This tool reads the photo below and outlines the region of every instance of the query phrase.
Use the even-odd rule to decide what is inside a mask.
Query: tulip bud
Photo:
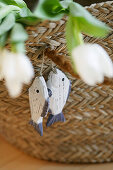
[[[104,80],[104,76],[109,77],[107,78],[112,78],[113,76],[113,64],[110,58],[107,53],[100,45],[96,44],[82,44],[84,45],[77,46],[77,47],[73,49],[72,54],[72,58],[74,63],[76,67],[77,72],[83,81],[89,85],[94,86],[92,85],[96,85],[96,83],[102,83]]]

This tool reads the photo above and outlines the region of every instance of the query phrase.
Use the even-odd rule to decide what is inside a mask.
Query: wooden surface
[[[72,164],[63,164],[55,163],[44,161],[38,160],[27,155],[18,150],[7,142],[1,137],[0,138],[0,170],[113,170],[113,165],[112,163],[108,164],[92,164],[94,165],[88,164],[82,165],[74,164],[70,165]]]

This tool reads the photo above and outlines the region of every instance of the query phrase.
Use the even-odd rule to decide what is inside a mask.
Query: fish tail
[[[31,125],[33,125],[33,120],[30,120],[29,123]]]
[[[35,129],[37,130],[41,137],[42,135],[43,137],[43,127],[42,123],[39,123],[38,125],[37,123]]]
[[[33,123],[33,120],[30,120],[29,123],[30,124],[33,126],[40,135],[41,136],[43,136],[43,126],[42,122],[38,124],[37,125],[34,121]]]
[[[47,121],[46,126],[48,127],[55,123],[56,122],[60,122],[58,121],[63,122],[65,122],[65,118],[63,113],[62,112],[56,115],[54,115],[50,114]]]

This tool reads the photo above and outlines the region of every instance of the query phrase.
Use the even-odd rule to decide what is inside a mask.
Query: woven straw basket
[[[44,119],[44,134],[41,138],[38,133],[34,129],[31,125],[28,124],[30,117],[30,112],[28,94],[28,86],[25,87],[22,94],[19,98],[15,99],[10,99],[2,82],[0,82],[0,132],[8,141],[24,151],[25,152],[40,159],[63,162],[70,163],[81,162],[85,163],[92,162],[92,163],[99,162],[108,162],[113,161],[113,87],[112,82],[108,85],[102,85],[94,87],[90,87],[84,83],[79,79],[73,77],[67,73],[68,77],[72,82],[72,88],[70,96],[66,105],[63,111],[66,119],[66,123],[56,123],[47,129],[46,124],[47,118]],[[56,22],[50,22],[46,21],[34,27],[28,27],[27,30],[29,34],[29,39],[26,44],[27,46],[27,54],[31,59],[35,69],[36,76],[38,75],[41,67],[43,51],[49,46],[53,50],[55,50],[57,54],[62,55],[68,58],[68,54],[66,50],[64,31],[66,18]],[[107,23],[112,28],[113,10],[113,0],[108,2],[92,5],[87,8],[91,13],[101,20]],[[103,39],[96,39],[89,37],[84,36],[86,42],[98,43],[105,48],[112,58],[112,39],[113,37],[111,33],[109,36]],[[47,57],[45,57],[44,67],[43,69],[45,77],[46,77],[51,69],[51,60]]]

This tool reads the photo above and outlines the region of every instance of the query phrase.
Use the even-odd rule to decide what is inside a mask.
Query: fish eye
[[[39,93],[39,90],[36,90],[37,93]]]
[[[64,78],[62,78],[62,81],[64,81]]]

